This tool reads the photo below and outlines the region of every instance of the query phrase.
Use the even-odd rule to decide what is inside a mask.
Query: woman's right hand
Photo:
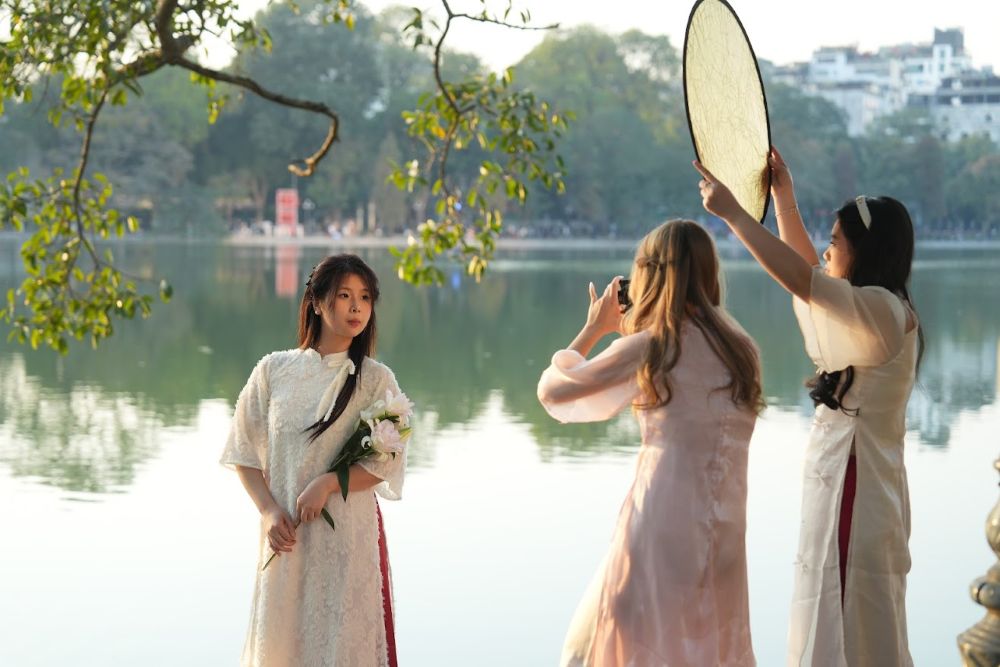
[[[776,148],[772,146],[768,161],[771,173],[771,193],[774,200],[776,209],[780,210],[795,205],[795,196],[792,176],[789,168]]]
[[[295,536],[296,526],[289,514],[282,509],[277,507],[267,511],[263,515],[265,535],[273,552],[278,555],[282,552],[290,552],[296,541]]]
[[[589,285],[590,301],[587,318],[587,326],[600,336],[620,331],[623,313],[617,297],[622,276],[616,276],[607,286],[599,298],[595,287],[592,281]]]

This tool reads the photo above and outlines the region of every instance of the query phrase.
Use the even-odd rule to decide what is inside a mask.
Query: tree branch
[[[442,150],[438,165],[438,177],[442,184],[442,188],[446,195],[451,195],[450,189],[447,185],[447,163],[454,138],[461,122],[461,117],[476,108],[475,103],[470,104],[461,109],[454,94],[444,81],[441,71],[441,64],[444,43],[449,32],[452,21],[456,19],[464,19],[476,22],[492,24],[515,29],[536,31],[540,30],[545,31],[558,28],[560,24],[551,24],[547,26],[533,26],[512,24],[500,19],[488,17],[485,13],[479,16],[453,11],[448,0],[441,0],[446,13],[446,18],[443,30],[434,46],[433,74],[438,87],[454,114],[443,141],[444,146]]]
[[[311,176],[319,162],[325,157],[334,142],[338,139],[339,125],[339,116],[326,105],[322,103],[292,98],[266,89],[249,77],[234,75],[207,68],[186,58],[179,57],[168,61],[170,65],[175,65],[189,70],[207,78],[244,88],[267,100],[285,106],[305,110],[322,115],[330,119],[330,126],[327,135],[319,149],[311,156],[296,161],[306,165],[302,167],[290,163],[287,169],[299,177]]]
[[[72,198],[74,215],[78,236],[94,262],[98,265],[102,262],[91,242],[87,239],[81,214],[80,191],[88,161],[93,133],[96,122],[106,100],[110,88],[106,87],[102,92],[91,113],[87,124],[81,149],[80,159],[75,175]]]
[[[449,9],[449,14],[451,18],[461,18],[477,22],[493,24],[512,29],[527,31],[545,31],[559,28],[560,24],[555,23],[544,26],[535,26],[514,24],[501,20],[480,15],[481,16],[472,15],[465,13],[451,13]]]
[[[312,156],[295,161],[302,163],[304,168],[293,163],[288,165],[288,170],[300,177],[311,176],[319,163],[326,155],[338,137],[339,127],[339,116],[326,105],[318,102],[293,98],[266,89],[256,81],[248,77],[231,74],[206,67],[185,57],[184,53],[190,45],[182,40],[176,40],[173,35],[173,14],[177,5],[177,0],[160,0],[154,22],[161,45],[163,62],[183,68],[207,78],[237,86],[250,91],[262,98],[281,105],[320,114],[330,119],[330,126],[326,137],[320,147]]]

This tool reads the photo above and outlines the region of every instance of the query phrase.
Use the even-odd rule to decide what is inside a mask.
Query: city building
[[[964,34],[960,28],[935,29],[933,42],[926,44],[907,44],[883,47],[874,53],[861,52],[856,45],[817,48],[809,62],[777,67],[770,72],[772,80],[794,86],[807,93],[826,98],[844,112],[849,135],[856,136],[863,134],[877,118],[911,107],[928,109],[940,137],[950,140],[985,134],[1000,143],[1000,79],[988,69],[976,70],[964,47]]]

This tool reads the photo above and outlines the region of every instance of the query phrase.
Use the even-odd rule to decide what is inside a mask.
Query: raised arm
[[[791,173],[779,152],[773,146],[768,161],[771,171],[771,190],[780,238],[796,252],[811,266],[819,265],[819,257],[804,225],[796,200]]]
[[[537,394],[540,401],[550,415],[563,422],[577,422],[600,421],[610,418],[633,401],[638,391],[635,381],[635,370],[648,343],[648,335],[640,333],[618,339],[600,354],[591,359],[586,358],[596,343],[606,335],[619,330],[622,314],[617,301],[617,291],[620,278],[615,278],[599,298],[591,283],[587,322],[568,348],[556,352],[549,367],[543,372],[538,385]]]
[[[700,162],[694,161],[695,168],[702,174],[703,178],[699,185],[704,207],[709,212],[723,219],[734,233],[769,274],[787,290],[804,301],[809,303],[812,272],[812,266],[788,244],[777,237],[751,217],[740,205],[727,187],[716,179]]]
[[[617,301],[617,295],[622,276],[616,276],[608,285],[600,297],[598,297],[593,282],[589,284],[590,305],[585,325],[570,344],[567,349],[575,351],[585,357],[601,338],[620,329],[622,317],[621,308]]]

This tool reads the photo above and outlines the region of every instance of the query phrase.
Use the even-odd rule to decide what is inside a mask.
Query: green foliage
[[[443,274],[434,262],[437,257],[452,252],[464,260],[468,274],[480,280],[493,253],[502,225],[502,210],[494,194],[499,193],[506,199],[522,205],[527,201],[530,182],[537,181],[547,188],[564,191],[562,158],[555,152],[556,142],[567,126],[568,118],[530,92],[512,89],[513,71],[509,69],[500,75],[489,73],[475,76],[458,84],[447,84],[433,95],[425,96],[417,110],[403,114],[410,136],[420,139],[427,157],[424,169],[416,159],[395,168],[389,179],[399,188],[411,192],[417,187],[430,184],[432,196],[436,197],[435,216],[418,226],[419,241],[393,253],[398,257],[397,270],[401,279],[418,284],[442,282]],[[447,168],[450,151],[461,151],[475,147],[486,154],[479,162],[477,174],[463,187],[449,183]]]
[[[588,26],[549,36],[518,65],[520,81],[562,106],[575,110],[576,119],[559,144],[561,153],[571,168],[566,177],[566,197],[557,197],[542,190],[525,211],[528,218],[558,221],[571,226],[576,233],[640,235],[652,225],[669,217],[697,215],[701,203],[693,198],[689,179],[691,148],[685,119],[677,53],[666,37],[654,37],[633,31],[617,37]],[[556,234],[563,225],[553,225]]]
[[[68,351],[68,337],[89,338],[94,346],[114,332],[114,320],[149,315],[153,297],[139,292],[135,279],[127,277],[115,264],[110,249],[97,250],[98,241],[138,230],[138,222],[109,206],[112,189],[104,175],[95,174],[93,183],[86,177],[95,125],[104,106],[125,107],[131,95],[142,95],[139,80],[168,65],[185,67],[193,73],[192,80],[209,89],[208,118],[213,121],[226,100],[214,92],[215,79],[224,77],[187,59],[185,53],[208,35],[222,35],[238,48],[270,47],[270,36],[250,19],[240,18],[236,0],[206,0],[188,5],[172,0],[134,2],[130,0],[76,1],[0,0],[0,19],[6,19],[6,34],[0,38],[0,114],[4,113],[6,100],[31,103],[36,85],[59,84],[58,99],[48,110],[47,119],[57,128],[68,124],[81,134],[80,160],[68,179],[58,167],[45,180],[31,179],[29,168],[22,167],[10,172],[0,192],[0,229],[10,228],[31,233],[21,251],[26,277],[19,288],[10,290],[1,317],[12,327],[10,336],[37,349],[42,343],[64,354]],[[328,1],[321,16],[324,22],[342,22],[354,27],[349,0]],[[161,281],[160,298],[170,299],[171,288]]]
[[[100,251],[91,238],[106,239],[135,231],[138,222],[132,217],[124,218],[105,207],[112,188],[101,174],[95,174],[94,181],[65,179],[58,170],[46,179],[33,179],[26,168],[11,173],[0,187],[0,219],[4,226],[20,230],[33,229],[31,236],[21,245],[21,255],[27,275],[19,288],[8,290],[5,307],[0,317],[12,327],[9,337],[36,348],[44,344],[62,353],[68,352],[68,338],[89,339],[94,346],[114,332],[114,319],[149,316],[152,297],[138,293],[135,282],[113,267],[110,250]],[[169,297],[169,285],[163,284],[164,301]]]
[[[421,223],[407,248],[391,250],[397,259],[397,275],[403,280],[417,285],[443,283],[443,273],[436,262],[442,255],[464,263],[467,273],[480,281],[494,252],[502,228],[504,200],[524,206],[533,182],[560,193],[565,191],[563,159],[555,149],[573,114],[561,112],[531,91],[514,87],[514,71],[511,67],[499,74],[473,70],[454,81],[445,79],[443,42],[453,21],[464,18],[513,27],[507,21],[513,9],[510,1],[502,15],[490,15],[485,0],[481,0],[481,12],[477,15],[457,14],[444,2],[447,18],[438,38],[432,38],[427,29],[439,27],[416,8],[405,28],[416,50],[423,46],[433,47],[436,91],[421,96],[415,110],[402,113],[410,137],[418,139],[424,157],[396,165],[388,180],[407,193],[429,185],[434,202],[434,215]],[[476,152],[474,171],[456,180],[449,171],[450,162],[462,151]],[[520,12],[522,25],[530,23],[530,13]]]

